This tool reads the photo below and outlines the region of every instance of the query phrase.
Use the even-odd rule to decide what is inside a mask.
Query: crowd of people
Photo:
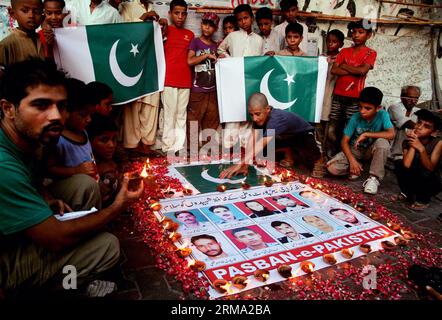
[[[348,26],[353,43],[351,47],[343,48],[345,35],[335,28],[327,33],[325,54],[329,65],[321,122],[317,124],[308,123],[296,114],[273,108],[262,93],[254,93],[248,99],[248,109],[253,122],[220,124],[215,81],[215,64],[219,58],[272,55],[301,57],[307,55],[308,27],[297,20],[298,4],[296,0],[280,0],[283,22],[275,26],[272,9],[262,7],[254,13],[248,4],[240,4],[221,23],[218,15],[213,12],[202,14],[200,37],[184,27],[189,7],[184,0],[170,1],[169,20],[159,17],[147,0],[122,1],[110,0],[11,0],[10,16],[17,21],[18,27],[0,43],[0,64],[3,68],[1,77],[0,188],[0,296],[11,294],[24,287],[38,287],[52,283],[61,285],[62,269],[64,265],[75,265],[79,281],[86,284],[97,274],[109,269],[117,263],[119,255],[118,239],[103,230],[106,224],[114,219],[142,194],[143,184],[132,190],[114,159],[118,139],[128,153],[152,154],[152,145],[160,142],[162,153],[178,152],[184,148],[189,137],[189,122],[198,122],[198,129],[230,129],[222,142],[229,147],[239,143],[245,151],[243,162],[232,166],[221,173],[220,178],[224,178],[247,172],[247,164],[273,140],[281,154],[280,165],[291,169],[296,164],[304,165],[316,177],[322,177],[327,173],[334,175],[348,175],[351,180],[361,177],[364,171],[363,161],[370,161],[369,174],[364,183],[364,192],[377,194],[389,156],[394,161],[395,171],[401,192],[392,200],[409,201],[411,209],[422,210],[428,207],[432,197],[441,190],[440,162],[442,143],[438,135],[441,124],[439,116],[432,111],[416,108],[421,92],[420,87],[409,85],[402,87],[401,102],[386,109],[382,106],[383,93],[376,87],[365,87],[366,76],[375,66],[377,52],[365,44],[374,33],[366,21],[351,22]],[[106,84],[97,82],[86,83],[70,78],[58,70],[53,62],[54,28],[62,28],[66,19],[72,24],[85,25],[154,20],[159,22],[163,31],[166,72],[164,91],[147,96],[122,107],[112,108],[112,90]],[[75,220],[59,221],[52,214],[70,211],[88,210],[93,207],[99,210],[95,213]],[[249,203],[248,207],[257,215],[270,214],[258,203]],[[162,137],[157,137],[160,103],[163,109]],[[240,240],[253,232],[242,227],[233,235]],[[192,224],[194,216],[190,211],[176,217]],[[222,41],[215,41],[214,36],[220,26],[224,34]],[[284,233],[280,224],[273,226]],[[265,133],[258,138],[258,129]],[[254,31],[255,21],[260,32]]]

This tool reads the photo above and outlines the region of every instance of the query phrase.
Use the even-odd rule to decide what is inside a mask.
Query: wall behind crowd
[[[378,25],[374,36],[367,44],[378,52],[378,56],[374,70],[369,73],[367,80],[367,85],[377,86],[384,92],[385,96],[383,103],[386,106],[399,100],[400,88],[405,84],[419,85],[422,89],[421,101],[437,100],[433,96],[432,71],[432,42],[438,41],[432,38],[430,27],[423,26],[415,27],[403,27],[398,30],[399,25]],[[440,20],[441,10],[391,4],[381,4],[375,0],[330,0],[300,0],[298,1],[300,10],[344,17],[364,17],[375,18],[379,15],[383,19],[394,19],[404,8],[413,11],[413,16],[422,19],[434,19]],[[325,33],[329,30],[337,28],[347,34],[346,22],[317,22],[313,33],[309,33],[309,54],[322,53]],[[266,6],[275,9],[279,8],[279,0],[207,0],[205,1],[187,1],[192,7],[197,8],[208,6],[230,9],[239,4],[250,2],[255,8]],[[7,34],[10,23],[6,8],[10,1],[0,0],[0,39]],[[198,13],[194,10],[189,10],[186,27],[192,30],[198,36],[200,32],[200,18],[203,13]],[[167,17],[169,8],[169,1],[152,1],[155,10],[163,17]],[[435,62],[440,67],[436,73],[442,84],[442,59]],[[215,36],[216,41],[223,37],[221,27]],[[351,39],[347,37],[345,46],[351,45]],[[227,14],[219,14],[222,20]],[[435,4],[442,3],[436,0]],[[280,17],[276,17],[277,22]]]

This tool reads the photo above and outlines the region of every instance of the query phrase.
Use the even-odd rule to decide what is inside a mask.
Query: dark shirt
[[[273,134],[267,132],[268,129],[273,129],[276,136],[285,135],[291,135],[308,132],[313,130],[313,127],[307,122],[299,116],[297,114],[283,110],[272,108],[269,117],[269,118],[265,124],[261,127],[254,124],[254,129],[264,129],[263,135],[264,137],[268,136],[272,136]]]

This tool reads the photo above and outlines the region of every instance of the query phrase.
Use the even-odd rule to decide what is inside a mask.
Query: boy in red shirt
[[[162,148],[163,152],[171,152],[175,153],[183,148],[185,143],[186,131],[187,108],[192,84],[191,70],[187,60],[189,46],[194,37],[193,31],[183,28],[187,17],[187,3],[183,0],[171,0],[169,15],[171,23],[167,31],[167,38],[164,44],[166,67],[165,86],[161,97],[164,109],[164,119],[162,143]]]
[[[328,137],[330,144],[335,146],[336,150],[330,150],[334,155],[338,150],[340,141],[342,137],[343,128],[354,113],[358,112],[358,97],[365,86],[365,82],[367,74],[374,66],[377,54],[376,51],[366,46],[366,42],[372,35],[372,31],[370,21],[364,19],[357,22],[350,22],[347,28],[351,31],[354,44],[352,47],[342,49],[338,54],[331,70],[331,74],[337,76],[335,87],[333,93],[333,99],[330,114]]]

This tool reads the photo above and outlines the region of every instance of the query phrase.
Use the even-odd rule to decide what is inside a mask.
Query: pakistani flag
[[[58,66],[71,76],[87,83],[97,81],[105,83],[111,87],[114,93],[114,104],[123,104],[137,99],[143,96],[163,90],[165,74],[165,63],[162,37],[160,27],[156,22],[138,22],[136,23],[126,23],[72,27],[55,29],[56,48],[54,55]]]
[[[263,56],[261,57],[248,57],[220,59],[216,66],[216,74],[219,110],[221,122],[237,122],[247,120],[247,100],[250,95],[256,92],[260,92],[266,95],[270,106],[296,113],[307,121],[312,122],[320,122],[328,67],[326,57],[309,57]]]

